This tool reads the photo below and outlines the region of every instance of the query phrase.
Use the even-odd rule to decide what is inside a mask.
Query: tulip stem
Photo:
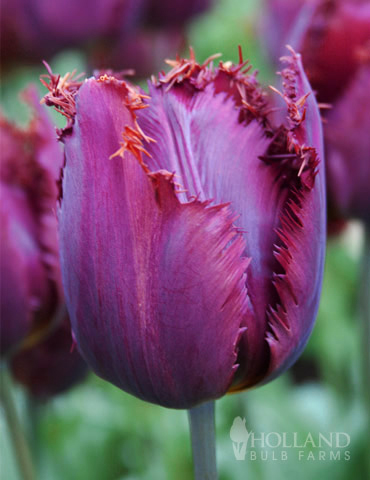
[[[7,423],[15,455],[22,480],[35,480],[35,476],[29,447],[19,420],[11,390],[12,388],[11,383],[5,371],[5,366],[0,367],[1,374],[0,397]]]
[[[191,439],[193,459],[195,480],[217,480],[216,452],[215,435],[215,402],[211,401],[193,408],[188,411]]]

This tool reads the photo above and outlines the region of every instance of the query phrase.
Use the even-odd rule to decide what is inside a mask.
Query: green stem
[[[195,480],[217,480],[216,452],[215,437],[215,402],[211,401],[200,405],[189,410],[188,412],[190,428]]]
[[[1,374],[0,395],[0,400],[3,407],[9,431],[18,465],[22,480],[35,480],[35,476],[29,448],[24,435],[17,413],[12,396],[11,388],[11,384],[7,374],[6,374],[4,365],[0,369]]]

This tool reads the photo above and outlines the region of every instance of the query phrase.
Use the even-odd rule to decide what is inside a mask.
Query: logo
[[[230,437],[232,441],[235,458],[238,460],[244,460],[245,458],[247,444],[248,442],[249,434],[245,426],[246,420],[245,418],[235,417],[232,426],[230,430]]]
[[[289,456],[295,455],[299,461],[350,461],[350,452],[349,448],[351,439],[349,434],[345,432],[307,432],[305,435],[300,432],[261,432],[257,434],[252,431],[248,432],[245,418],[235,417],[230,430],[230,436],[232,443],[235,460],[242,461],[246,459],[253,461],[258,459],[263,461],[272,460],[274,461],[279,460],[283,461],[288,460]]]

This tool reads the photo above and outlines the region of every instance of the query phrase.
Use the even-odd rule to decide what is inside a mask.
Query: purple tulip
[[[53,55],[66,48],[81,48],[88,52],[93,67],[103,68],[108,65],[112,67],[113,63],[107,63],[108,59],[120,68],[132,68],[138,65],[143,71],[143,66],[139,64],[136,58],[126,44],[130,45],[137,54],[145,47],[143,62],[147,65],[146,75],[157,67],[158,61],[150,61],[150,38],[154,42],[153,55],[158,55],[158,50],[169,50],[173,56],[184,37],[184,26],[194,16],[210,7],[213,0],[183,0],[174,2],[166,0],[53,0],[3,0],[0,4],[0,21],[1,65],[5,67],[18,62],[40,62],[44,59],[50,59]],[[135,43],[138,39],[140,44],[137,48]],[[165,37],[167,46],[162,45]]]
[[[329,230],[333,230],[333,225],[343,224],[343,219],[358,218],[370,225],[370,197],[369,193],[370,175],[369,111],[370,105],[369,87],[370,82],[370,3],[366,0],[305,0],[295,3],[295,11],[286,23],[287,12],[284,0],[267,0],[265,27],[271,24],[284,25],[283,32],[278,40],[266,27],[264,31],[264,36],[276,62],[286,43],[301,52],[306,73],[319,101],[331,104],[331,109],[324,115],[326,121],[324,129],[329,202]]]
[[[228,62],[213,68],[211,60],[200,66],[193,58],[171,62],[172,70],[149,83],[149,97],[133,86],[112,76],[88,79],[77,90],[76,83],[62,81],[52,73],[46,103],[61,109],[69,118],[68,126],[61,134],[65,149],[61,205],[59,216],[62,272],[67,304],[76,341],[87,362],[98,375],[139,398],[168,407],[187,408],[234,391],[271,380],[290,366],[302,351],[311,331],[319,303],[325,246],[325,197],[320,118],[315,100],[302,68],[299,55],[292,54],[283,73],[286,118],[283,124],[275,126],[270,121],[271,104],[245,61],[233,66]]]
[[[21,60],[39,62],[44,58],[48,58],[64,48],[79,47],[91,48],[97,42],[110,40],[121,34],[122,29],[128,32],[135,27],[139,16],[146,0],[67,0],[61,1],[37,0],[2,0],[1,5],[0,25],[2,50],[1,55],[3,64]]]
[[[23,350],[15,355],[11,360],[10,366],[13,377],[27,389],[31,395],[41,400],[46,400],[53,396],[64,392],[84,379],[88,371],[86,364],[78,352],[76,348],[72,348],[73,343],[70,324],[66,314],[62,323],[55,328],[45,339],[33,347]]]
[[[112,44],[108,44],[101,48],[94,51],[90,61],[92,65],[98,66],[100,70],[112,69],[121,70],[126,66],[133,70],[134,77],[145,78],[158,70],[162,64],[164,58],[170,57],[176,52],[182,51],[186,45],[184,30],[176,27],[158,28],[147,27],[138,29],[128,35],[123,35]]]
[[[370,65],[360,68],[345,92],[328,113],[325,127],[326,155],[328,159],[327,167],[328,185],[328,191],[332,206],[336,208],[336,216],[342,215],[346,218],[360,218],[370,226],[370,194],[369,190],[370,182],[370,96],[369,92],[370,82]]]
[[[186,44],[186,25],[195,16],[211,7],[213,0],[179,0],[175,2],[168,0],[147,0],[141,11],[140,21],[136,29],[128,31],[122,29],[120,36],[110,42],[106,42],[94,50],[89,62],[100,69],[112,68],[118,70],[125,68],[133,69],[136,77],[144,78],[150,76],[161,68],[163,59],[170,57],[183,50]]]
[[[1,354],[6,354],[13,350],[22,340],[34,338],[44,331],[62,299],[62,292],[57,235],[57,224],[55,209],[58,192],[56,183],[63,160],[62,151],[56,143],[54,128],[41,107],[35,91],[31,89],[26,94],[28,102],[34,106],[34,118],[27,130],[22,130],[11,124],[4,117],[0,117],[1,149],[1,201],[0,205],[1,227],[1,269]]]

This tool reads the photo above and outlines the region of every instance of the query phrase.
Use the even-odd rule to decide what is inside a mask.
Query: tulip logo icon
[[[244,460],[245,458],[247,444],[250,434],[247,430],[245,425],[246,419],[238,416],[234,420],[232,426],[230,430],[230,437],[232,441],[235,458],[238,460]]]

